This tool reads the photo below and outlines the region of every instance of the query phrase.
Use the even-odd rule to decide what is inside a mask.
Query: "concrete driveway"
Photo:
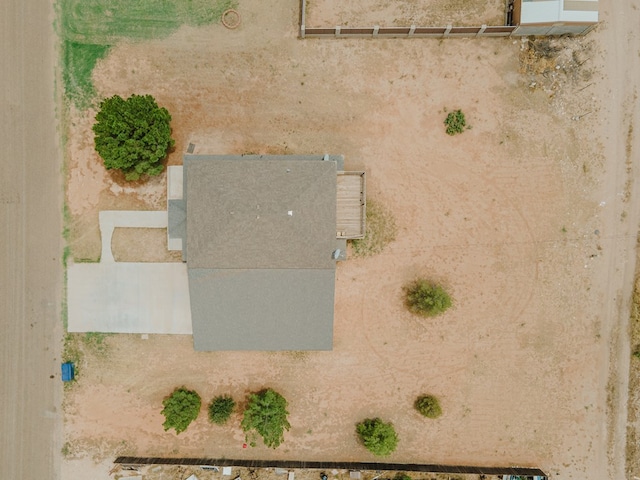
[[[112,234],[116,227],[167,228],[167,211],[102,211],[100,215],[100,227],[102,239],[102,254],[100,263],[83,263],[70,265],[68,269],[68,332],[134,333],[147,334],[192,334],[191,316],[186,263],[181,262],[171,263],[137,263],[115,262],[111,249]]]

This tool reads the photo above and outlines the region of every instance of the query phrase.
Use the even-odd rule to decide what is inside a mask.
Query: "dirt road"
[[[625,478],[625,449],[627,414],[627,397],[630,353],[629,349],[628,328],[629,311],[634,277],[639,213],[638,208],[638,155],[639,141],[634,132],[634,126],[640,118],[640,106],[637,100],[638,80],[640,72],[637,25],[640,20],[637,3],[629,0],[616,2],[608,1],[601,2],[600,14],[601,23],[596,34],[602,49],[601,54],[604,75],[599,90],[604,105],[600,127],[605,142],[606,174],[602,179],[600,192],[603,209],[601,217],[612,243],[606,250],[611,252],[606,269],[601,270],[599,279],[608,295],[603,299],[600,315],[610,332],[610,351],[608,368],[602,368],[600,374],[603,378],[608,375],[606,393],[608,400],[607,446],[601,450],[602,460],[601,465],[608,464],[608,472],[601,471],[600,478]]]
[[[0,351],[2,355],[0,365],[0,478],[38,479],[43,478],[60,479],[61,388],[59,358],[61,332],[60,315],[62,275],[61,212],[61,159],[57,143],[54,102],[54,59],[53,8],[51,3],[11,0],[0,4],[0,17],[3,21],[0,45],[0,142],[2,146],[0,184],[0,330]]]

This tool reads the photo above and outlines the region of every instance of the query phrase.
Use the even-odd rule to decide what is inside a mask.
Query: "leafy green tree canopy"
[[[417,398],[415,402],[414,406],[419,413],[428,418],[434,419],[439,417],[442,413],[441,407],[437,398],[433,396],[429,395],[422,395]]]
[[[103,100],[100,104],[100,110],[97,114],[93,130],[95,134],[95,149],[102,158],[106,169],[119,169],[124,173],[127,180],[137,180],[143,175],[155,176],[160,174],[163,169],[162,161],[166,158],[168,149],[174,145],[174,141],[171,137],[170,115],[166,108],[159,107],[151,95],[134,95],[125,100],[117,95]]]
[[[245,410],[241,426],[247,435],[251,432],[255,432],[262,436],[265,446],[272,448],[277,448],[284,440],[284,429],[289,430],[290,425],[287,419],[287,401],[283,396],[271,389],[267,389],[249,396],[248,404]],[[255,446],[255,441],[251,440],[251,446]]]
[[[424,279],[418,279],[405,287],[406,298],[405,301],[407,308],[412,312],[419,315],[427,317],[432,317],[443,313],[452,306],[452,300],[450,296],[443,287]]]
[[[166,420],[163,424],[165,432],[173,427],[178,434],[186,430],[190,423],[197,418],[201,407],[201,399],[197,392],[182,387],[176,389],[172,394],[163,401],[164,408],[161,413],[164,415]]]
[[[356,431],[365,447],[374,454],[380,456],[390,455],[396,449],[398,441],[398,437],[392,424],[383,422],[380,418],[374,418],[372,419],[366,419],[356,425]]]
[[[216,397],[215,397],[209,405],[208,412],[209,420],[213,423],[220,425],[222,425],[228,421],[235,406],[235,402],[232,397],[225,395],[221,395]]]

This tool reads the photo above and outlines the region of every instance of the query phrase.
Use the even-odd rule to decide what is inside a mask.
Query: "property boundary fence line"
[[[389,38],[406,37],[465,37],[488,36],[511,36],[519,28],[516,26],[493,26],[483,25],[476,27],[458,27],[450,25],[443,27],[422,27],[414,25],[406,27],[382,27],[378,26],[368,27],[344,27],[340,26],[319,28],[313,27],[306,27],[306,0],[300,0],[299,33],[300,38],[336,37],[340,38],[357,37]]]
[[[303,39],[328,37],[341,38],[421,38],[490,37],[526,36],[533,35],[538,36],[572,34],[584,35],[594,28],[596,24],[589,26],[581,26],[574,32],[570,26],[544,25],[502,25],[458,26],[448,25],[444,27],[426,26],[383,27],[379,26],[365,27],[348,27],[344,26],[326,27],[306,27],[306,0],[300,0],[300,14],[299,37]]]
[[[382,27],[378,26],[361,28],[339,26],[326,28],[308,28],[301,24],[300,31],[300,38],[334,37],[387,38],[394,38],[405,37],[409,38],[432,37],[484,37],[499,36],[504,37],[514,35],[518,28],[515,26],[492,26],[484,25],[477,27],[455,27],[451,25],[444,27],[420,27],[413,25],[409,27]]]
[[[212,467],[225,467],[223,466],[254,468],[312,469],[325,470],[339,469],[343,470],[396,471],[435,473],[496,475],[547,476],[544,472],[538,468],[520,467],[495,467],[439,465],[354,462],[293,461],[289,460],[254,460],[240,459],[184,458],[146,457],[136,457],[120,456],[115,459],[114,463],[129,466],[154,465],[182,465]]]

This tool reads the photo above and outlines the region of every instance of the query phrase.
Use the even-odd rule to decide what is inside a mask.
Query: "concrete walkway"
[[[167,211],[101,211],[99,216],[102,245],[101,262],[74,264],[68,268],[68,332],[92,332],[156,334],[192,334],[190,303],[186,264],[180,262],[172,263],[141,263],[115,262],[111,248],[111,242],[114,229],[118,227],[141,228],[167,228]]]
[[[115,262],[110,245],[115,227],[144,228],[166,228],[168,224],[168,218],[167,211],[99,211],[99,221],[102,243],[101,262]]]

